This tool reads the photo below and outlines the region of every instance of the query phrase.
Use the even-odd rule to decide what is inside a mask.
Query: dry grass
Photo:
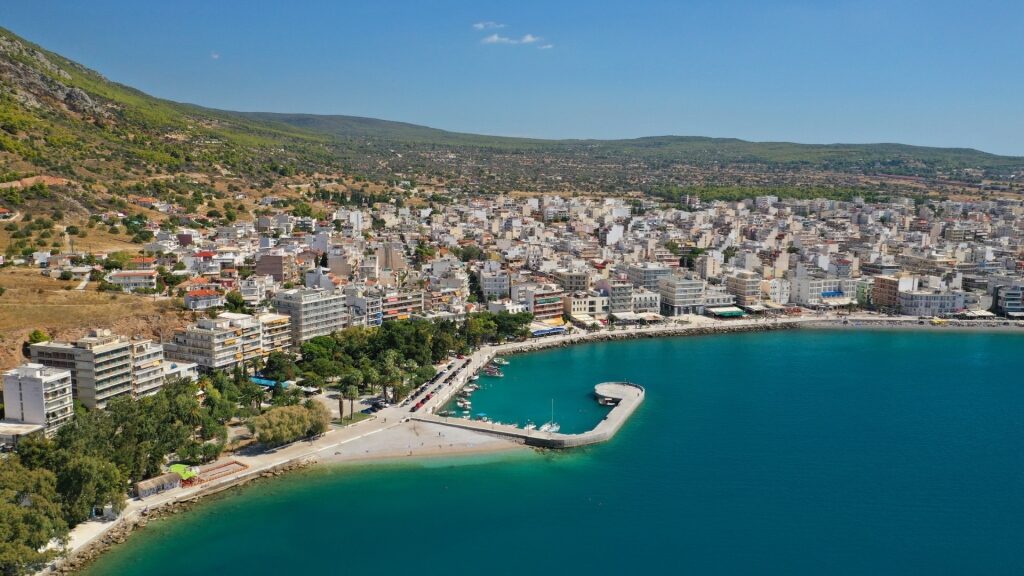
[[[96,291],[94,282],[85,292],[72,289],[79,283],[61,281],[42,276],[39,271],[21,268],[0,269],[0,285],[6,290],[0,298],[0,368],[9,368],[24,360],[21,356],[21,346],[33,329],[42,329],[55,339],[72,340],[84,335],[90,328],[109,328],[125,336],[154,337],[160,339],[169,339],[173,331],[187,321],[188,315],[180,310],[172,300],[124,294],[103,293]]]

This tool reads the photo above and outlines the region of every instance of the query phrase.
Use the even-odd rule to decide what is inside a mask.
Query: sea
[[[594,384],[626,379],[646,387],[647,399],[610,443],[571,451],[519,451],[502,454],[316,468],[237,489],[206,500],[188,512],[151,523],[84,571],[91,576],[359,574],[715,574],[817,575],[822,574],[1024,574],[1024,336],[1012,334],[926,331],[801,330],[598,343],[511,356],[503,378],[481,378],[472,409],[498,421],[541,424],[554,418],[568,434],[596,425],[606,411],[592,399]]]

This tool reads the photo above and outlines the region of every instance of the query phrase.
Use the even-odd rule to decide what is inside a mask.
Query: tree
[[[343,389],[342,398],[349,400],[350,420],[354,419],[354,401],[359,395],[358,387],[354,385],[348,385]]]
[[[259,442],[267,446],[277,446],[292,442],[301,438],[322,434],[327,428],[330,422],[330,417],[326,408],[319,402],[311,400],[302,405],[287,406],[274,408],[255,418],[249,422],[249,428],[256,435]]]
[[[94,508],[101,508],[109,504],[117,514],[125,507],[125,487],[120,473],[114,464],[97,457],[73,454],[61,468],[57,475],[57,487],[63,501],[65,519],[72,525],[89,519]]]
[[[34,329],[30,334],[28,338],[29,344],[33,344],[50,341],[51,339],[49,335],[45,332],[38,329]]]
[[[30,469],[23,466],[16,455],[0,458],[0,538],[0,573],[7,575],[31,574],[43,568],[45,564],[59,554],[59,548],[45,548],[50,542],[55,540],[63,545],[67,540],[68,526],[64,519],[59,501],[56,478],[51,471],[44,469]]]
[[[231,291],[226,294],[225,299],[225,307],[229,312],[243,313],[247,313],[249,309],[241,293],[237,291]]]

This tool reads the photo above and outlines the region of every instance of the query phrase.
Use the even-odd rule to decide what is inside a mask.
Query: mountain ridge
[[[1003,156],[969,148],[943,148],[890,143],[860,144],[806,144],[787,142],[755,142],[734,138],[665,135],[613,140],[589,139],[541,139],[461,133],[404,122],[354,116],[228,111],[162,99],[108,79],[97,72],[0,28],[0,175],[43,174],[106,187],[155,177],[197,173],[243,179],[252,188],[270,188],[283,177],[295,174],[350,174],[381,181],[425,175],[464,190],[601,191],[650,191],[665,187],[724,185],[749,187],[791,185],[863,186],[863,175],[913,177],[975,186],[991,179],[1009,181],[1024,172],[1024,157]]]

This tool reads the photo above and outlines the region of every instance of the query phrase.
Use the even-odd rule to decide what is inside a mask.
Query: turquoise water
[[[567,360],[566,355],[557,350],[507,357],[511,365],[502,367],[504,378],[496,378],[481,374],[477,383],[481,388],[471,395],[473,415],[485,414],[494,421],[515,424],[522,428],[530,421],[539,427],[552,419],[560,424],[560,432],[570,434],[579,433],[592,429],[606,416],[610,409],[597,403],[593,395],[593,386],[609,379],[607,367],[594,362],[593,354],[601,355],[600,346],[579,348],[582,354]],[[453,402],[445,408],[461,413]]]
[[[1014,335],[886,332],[794,332],[606,343],[513,357],[500,386],[520,379],[530,387],[544,383],[556,397],[556,420],[576,420],[572,397],[587,405],[594,382],[625,378],[647,386],[647,401],[611,443],[583,450],[314,470],[255,485],[144,529],[92,567],[90,575],[268,574],[539,574],[1020,574],[1024,572],[1024,384],[1020,366],[1024,337]],[[487,400],[480,394],[480,410],[498,413],[504,390]],[[545,418],[543,398],[532,418]]]

